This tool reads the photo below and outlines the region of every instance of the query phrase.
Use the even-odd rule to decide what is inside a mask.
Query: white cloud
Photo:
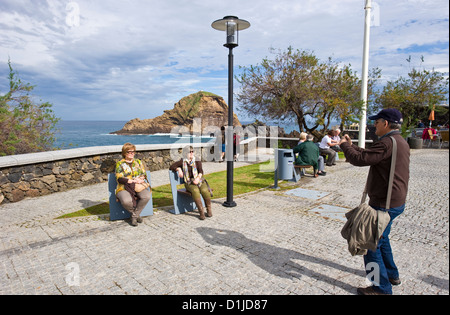
[[[350,64],[360,74],[364,23],[364,0],[323,1],[309,0],[245,0],[218,1],[214,0],[160,0],[100,1],[78,0],[73,1],[51,0],[44,1],[2,0],[0,4],[0,72],[6,77],[8,55],[24,81],[32,83],[43,100],[53,103],[56,115],[65,119],[105,119],[126,120],[134,118],[150,118],[161,114],[183,96],[199,90],[205,90],[227,97],[227,50],[222,46],[226,35],[211,28],[211,22],[226,15],[236,15],[251,22],[251,28],[240,33],[240,46],[234,50],[235,65],[255,65],[270,54],[269,48],[285,49],[291,44],[294,48],[313,51],[321,60],[330,56],[343,63]],[[425,58],[424,66],[448,73],[448,2],[444,0],[403,0],[399,1],[377,0],[380,26],[371,28],[371,50],[370,67],[380,67],[387,78],[405,75],[408,70],[405,59],[411,54],[417,61],[422,54]],[[7,82],[0,81],[0,92],[7,88]]]

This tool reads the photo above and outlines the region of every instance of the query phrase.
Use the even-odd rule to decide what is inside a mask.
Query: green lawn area
[[[270,162],[264,162],[266,163],[255,164],[234,169],[234,179],[233,194],[236,195],[244,194],[250,192],[273,185],[274,179],[274,175],[273,171],[269,172],[260,172],[260,166]],[[213,190],[214,199],[226,197],[226,182],[227,172],[223,171],[204,175]],[[171,206],[173,202],[170,184],[169,184],[152,188],[153,205],[155,209],[166,206]],[[106,202],[101,204],[97,205],[58,217],[57,219],[69,218],[94,215],[101,215],[109,213],[109,203]]]

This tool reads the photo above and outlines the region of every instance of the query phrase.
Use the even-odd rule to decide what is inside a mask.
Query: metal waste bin
[[[410,137],[409,139],[408,137],[408,143],[410,148],[413,149],[422,149],[423,147],[423,142],[422,138],[414,138]]]
[[[278,149],[277,156],[278,160],[277,158],[278,179],[281,180],[289,180],[293,178],[294,164],[294,158],[295,160],[294,154],[292,149]]]

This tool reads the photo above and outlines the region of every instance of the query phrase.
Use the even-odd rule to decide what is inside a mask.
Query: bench
[[[292,177],[291,181],[298,182],[300,179],[302,175],[306,175],[305,169],[313,167],[312,165],[298,165],[294,164],[293,175],[293,179]],[[295,153],[295,159],[297,159],[298,155],[298,153]],[[297,172],[297,170],[300,170],[300,172]],[[317,145],[319,145],[318,143]]]
[[[293,181],[297,182],[301,177],[301,175],[306,175],[305,169],[314,167],[311,165],[295,165],[294,163],[294,176]],[[313,177],[317,177],[317,173],[315,171]],[[300,170],[300,172],[296,171],[299,170]]]
[[[131,217],[131,215],[121,204],[117,199],[115,193],[117,186],[117,182],[116,178],[115,173],[109,173],[108,176],[109,205],[110,213],[110,221],[121,220],[127,219]],[[151,196],[151,198],[141,213],[141,217],[145,217],[148,216],[153,215],[153,201]],[[147,179],[151,185],[150,171],[147,171]]]
[[[325,162],[327,158],[327,154],[323,153],[320,153],[320,143],[316,143],[316,144],[319,149],[319,155],[323,157],[323,158]],[[335,161],[338,161],[339,160],[339,156],[338,151],[335,151],[336,153]],[[370,141],[372,141],[371,139]]]
[[[178,189],[177,186],[185,183],[183,178],[179,178],[177,172],[172,172],[174,171],[169,170],[169,177],[170,181],[173,200],[174,209],[169,211],[174,214],[181,214],[187,212],[193,211],[198,208],[192,198],[191,193],[184,188]],[[202,202],[205,207],[205,204],[202,196]]]

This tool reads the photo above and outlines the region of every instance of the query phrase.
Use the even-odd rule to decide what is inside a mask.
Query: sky
[[[56,117],[66,120],[115,120],[126,121],[136,118],[145,119],[160,116],[183,97],[201,90],[218,94],[227,101],[228,77],[228,49],[222,46],[226,42],[225,33],[211,28],[212,22],[232,14],[251,23],[251,27],[239,33],[239,46],[233,49],[235,74],[239,74],[239,66],[246,67],[259,64],[264,58],[274,58],[274,52],[290,47],[311,52],[324,61],[330,57],[343,64],[350,64],[357,75],[361,76],[364,34],[365,0],[230,0],[226,1],[208,0],[80,0],[74,1],[52,0],[0,0],[0,95],[8,92],[8,58],[22,81],[36,86],[33,92],[37,100],[52,103]],[[448,0],[372,0],[372,26],[370,32],[369,68],[381,67],[384,82],[406,76],[412,67],[430,69],[449,74],[449,5]],[[234,100],[235,111],[242,121],[248,118]],[[239,90],[239,83],[234,82],[235,95]],[[411,55],[411,63],[405,61]]]

